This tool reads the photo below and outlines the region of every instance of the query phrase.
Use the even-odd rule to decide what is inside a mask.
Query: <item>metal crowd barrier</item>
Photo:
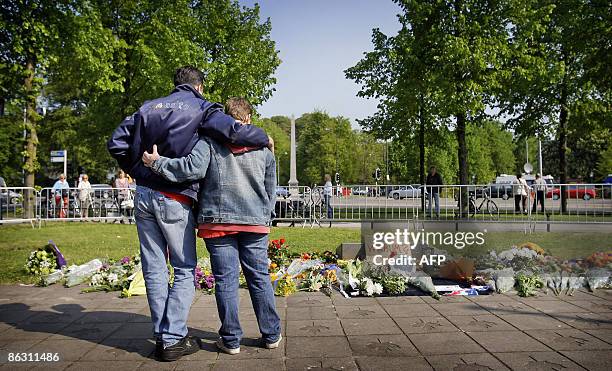
[[[61,189],[43,188],[40,192],[40,219],[45,222],[50,221],[96,221],[132,223],[134,214],[134,188],[118,188],[94,186],[88,189],[68,188]]]
[[[2,187],[0,190],[0,224],[6,224],[29,223],[33,225],[38,222],[40,213],[39,208],[40,204],[38,200],[38,193],[35,188],[27,187]]]
[[[549,184],[542,186],[532,185],[521,193],[517,184],[459,185],[445,185],[437,186],[369,184],[367,185],[278,187],[274,222],[314,226],[329,222],[400,221],[465,221],[503,223],[597,223],[612,224],[612,184]],[[33,188],[13,187],[0,189],[0,224],[51,221],[78,221],[133,222],[133,189],[94,186],[90,191],[73,188],[58,190],[44,188],[38,191]],[[562,208],[561,195],[566,195],[566,206]]]

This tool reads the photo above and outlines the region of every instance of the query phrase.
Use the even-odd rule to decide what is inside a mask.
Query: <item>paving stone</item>
[[[28,349],[28,352],[37,353],[57,353],[60,361],[75,361],[81,358],[86,353],[95,347],[97,344],[84,340],[46,340],[33,346],[32,348]]]
[[[39,340],[15,340],[9,339],[2,337],[0,341],[0,365],[8,361],[8,353],[20,353],[25,352],[39,342]]]
[[[421,357],[361,357],[355,359],[361,371],[385,371],[408,370],[434,370],[425,359]]]
[[[479,354],[443,355],[427,356],[426,359],[432,365],[435,370],[471,371],[482,370],[482,371],[489,370],[509,370],[501,362],[491,355],[487,353],[483,353]]]
[[[284,340],[278,348],[274,349],[265,349],[262,344],[259,338],[253,339],[243,338],[240,344],[240,353],[236,355],[230,355],[220,352],[219,351],[218,358],[219,360],[230,359],[274,359],[283,358],[284,354]],[[204,353],[202,350],[197,353]]]
[[[569,359],[556,352],[548,351],[550,352],[525,352],[503,353],[494,353],[493,355],[514,370],[531,370],[535,371],[546,370],[574,370],[581,369],[580,367]]]
[[[37,312],[29,310],[29,306],[21,303],[17,303],[13,304],[4,304],[0,305],[0,320],[5,323],[16,324],[21,322],[37,314]]]
[[[133,298],[127,299],[118,297],[118,295],[107,294],[107,299],[96,309],[101,310],[126,309],[128,308],[133,309],[141,309],[148,305],[145,296],[139,297],[137,296]]]
[[[487,311],[477,304],[472,302],[459,303],[432,304],[431,303],[432,308],[437,311],[441,314],[446,315],[455,315],[453,316],[467,315],[471,316],[488,314]]]
[[[287,359],[285,361],[286,370],[302,370],[306,371],[313,370],[331,370],[354,371],[358,371],[358,368],[353,359],[349,357],[347,358],[309,358]]]
[[[386,334],[401,334],[402,332],[399,327],[395,324],[393,320],[386,318],[380,318],[376,319],[346,319],[340,320],[345,333],[349,335]]]
[[[577,290],[572,294],[574,295],[567,295],[559,296],[560,300],[571,302],[575,301],[592,300],[596,300],[600,299],[599,297],[590,292],[582,290]]]
[[[612,345],[600,340],[595,337],[577,329],[561,329],[559,330],[536,330],[526,331],[526,333],[555,350],[593,350],[612,349]]]
[[[459,303],[468,302],[469,302],[468,298],[465,296],[442,296],[438,299],[436,299],[430,296],[421,296],[421,299],[425,302],[431,304]]]
[[[354,356],[378,356],[385,357],[389,356],[398,357],[418,356],[420,354],[405,335],[366,335],[364,336],[348,336],[348,340]]]
[[[326,307],[332,305],[331,299],[324,294],[320,293],[320,295],[297,295],[297,294],[287,297],[287,305],[295,307],[311,307],[320,306]]]
[[[609,313],[563,313],[561,314],[552,314],[553,317],[563,322],[572,327],[580,329],[612,329],[612,319],[606,315]]]
[[[68,324],[73,322],[77,320],[86,314],[80,310],[68,310],[62,312],[52,311],[48,311],[40,312],[33,316],[28,318],[25,322],[33,324],[46,323],[64,323]]]
[[[441,316],[437,316],[433,317],[425,317],[403,318],[395,318],[395,321],[405,334],[429,333],[448,332],[456,332],[460,330],[445,318]]]
[[[511,300],[510,299],[502,301],[491,301],[475,302],[480,306],[486,310],[496,315],[521,314],[529,314],[538,313],[538,311],[531,307],[526,304]]]
[[[543,344],[530,337],[525,333],[518,331],[506,331],[502,332],[470,332],[467,334],[489,352],[514,352],[537,351],[549,351],[550,349]]]
[[[17,371],[20,370],[26,370],[30,371],[37,370],[51,370],[58,371],[63,370],[70,366],[74,362],[66,361],[60,361],[56,362],[34,362],[12,363],[8,364],[0,365],[0,369],[5,370]]]
[[[422,298],[418,296],[398,296],[396,297],[377,297],[376,300],[379,304],[384,305],[391,305],[412,304],[423,304],[424,302]]]
[[[592,292],[589,292],[589,294],[597,297],[607,301],[612,301],[612,289],[599,289]]]
[[[349,357],[352,353],[348,341],[346,337],[320,337],[313,341],[314,337],[286,337],[286,356],[289,358],[301,358],[324,357]]]
[[[589,312],[600,313],[608,313],[612,312],[612,303],[607,301],[601,300],[593,300],[589,301],[585,300],[578,300],[576,301],[572,301],[571,304],[585,309]]]
[[[213,366],[215,365],[215,361],[187,361],[181,358],[179,361],[171,363],[171,365],[176,368],[170,368],[167,370],[180,371],[192,371],[190,370],[199,371],[212,370]],[[148,368],[149,364],[150,363],[144,362],[141,367],[142,370],[156,370],[160,367],[162,367],[165,365],[158,366],[161,362],[154,363],[152,362]]]
[[[525,303],[537,310],[546,313],[569,313],[588,312],[588,310],[572,304],[562,301],[559,300],[555,301],[534,301]]]
[[[140,361],[125,361],[121,362],[111,361],[97,361],[93,362],[80,362],[74,363],[65,370],[74,371],[89,371],[99,369],[111,369],[114,371],[129,371],[133,370],[138,369],[142,362]]]
[[[437,314],[430,305],[426,304],[402,304],[398,305],[385,305],[384,308],[390,316],[394,318],[413,317],[431,316]]]
[[[80,360],[87,361],[109,360],[120,361],[124,361],[128,360],[135,361],[139,360],[144,361],[151,357],[152,354],[155,349],[155,342],[139,339],[107,339],[102,343],[97,345],[83,356]]]
[[[367,306],[360,305],[356,306],[341,306],[336,308],[337,313],[339,318],[343,319],[358,318],[389,318],[388,313],[379,305],[369,305]]]
[[[189,325],[188,330],[189,335],[194,336],[201,338],[217,339],[219,335],[218,336],[218,331],[221,325],[219,321],[205,321],[195,324]]]
[[[191,305],[192,309],[197,308],[211,308],[216,310],[217,307],[216,302],[214,295],[201,295],[199,298],[195,299],[193,304]]]
[[[189,325],[203,321],[219,320],[218,312],[216,307],[212,308],[213,307],[208,307],[204,308],[200,307],[198,308],[193,308],[190,310],[187,322]]]
[[[560,353],[589,370],[594,371],[603,370],[601,371],[606,371],[610,370],[610,364],[612,361],[612,352],[606,350],[602,351],[563,351]]]
[[[465,334],[461,332],[449,332],[445,333],[412,334],[408,335],[409,338],[422,355],[453,354],[476,353],[481,353],[486,352],[477,343]]]
[[[33,340],[37,339],[40,340],[48,338],[58,333],[62,333],[63,331],[68,325],[63,323],[57,323],[51,324],[47,323],[41,324],[31,324],[24,323],[16,325],[15,327],[8,329],[2,333],[2,339],[23,340]]]
[[[333,295],[332,298],[332,302],[336,307],[345,306],[356,306],[377,305],[378,303],[377,298],[371,297],[351,297],[347,298],[341,295]],[[288,301],[288,306],[291,306],[291,301]]]
[[[243,333],[243,337],[247,338],[251,337],[252,338],[257,338],[261,337],[261,335],[257,321],[240,321],[240,323]],[[281,334],[285,334],[285,322],[281,320]]]
[[[604,341],[610,344],[612,344],[612,329],[601,329],[593,330],[585,329],[583,331]]]
[[[70,325],[51,337],[52,340],[64,340],[73,339],[90,340],[95,342],[99,342],[107,337],[122,326],[121,324],[115,324],[107,323],[95,324],[89,323],[91,324],[74,324]]]
[[[521,330],[546,329],[555,329],[568,328],[568,325],[548,315],[541,313],[534,314],[526,314],[504,315],[498,315],[500,318]]]
[[[524,297],[518,296],[518,295],[514,297],[514,299],[520,302],[526,303],[528,304],[532,302],[541,301],[562,301],[559,296],[552,295],[552,294],[548,295],[540,292],[535,296]]]
[[[220,360],[215,363],[212,370],[217,371],[237,371],[241,370],[252,371],[253,369],[274,370],[280,370],[284,369],[284,361],[281,359],[247,359],[243,360],[233,359],[226,359],[224,360]]]
[[[515,330],[515,328],[495,315],[480,315],[478,316],[447,316],[446,318],[453,324],[463,331],[468,332],[491,331],[509,331]]]
[[[295,307],[291,306],[286,309],[286,319],[289,321],[297,320],[316,319],[333,319],[337,318],[336,310],[333,306],[325,307]]]
[[[198,338],[200,346],[200,351],[190,355],[183,356],[181,359],[183,361],[209,361],[218,359],[219,355],[219,350],[215,343],[218,339],[218,335],[213,338],[201,338],[197,336],[195,337]]]
[[[150,323],[129,323],[123,325],[116,331],[110,334],[109,338],[116,339],[148,339],[153,337],[153,325]]]
[[[118,309],[108,310],[110,309],[97,310],[90,312],[85,312],[85,315],[74,322],[75,324],[102,323],[123,323],[131,321],[133,322],[135,317],[139,317],[138,311],[132,308],[116,308]],[[148,321],[150,322],[150,316],[147,316]]]
[[[287,336],[343,336],[344,333],[339,320],[335,319],[330,320],[314,320],[292,321],[287,322]]]

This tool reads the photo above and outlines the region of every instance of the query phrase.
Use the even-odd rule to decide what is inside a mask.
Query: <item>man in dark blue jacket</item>
[[[154,333],[157,340],[156,354],[162,361],[173,361],[200,349],[196,339],[187,336],[187,319],[194,295],[194,273],[196,264],[195,223],[191,208],[193,201],[197,201],[199,182],[170,183],[143,165],[140,157],[156,143],[160,154],[169,158],[183,157],[189,154],[198,140],[198,132],[220,142],[252,147],[264,147],[269,145],[269,138],[262,129],[249,125],[242,125],[223,113],[222,106],[205,100],[202,95],[204,77],[202,72],[192,67],[182,67],[177,70],[174,77],[175,90],[168,96],[145,102],[135,114],[126,118],[114,132],[108,143],[108,150],[119,163],[120,167],[135,179],[137,184],[134,206],[136,223],[139,237],[143,275],[145,280]],[[174,281],[170,287],[167,265],[168,257],[174,271]]]

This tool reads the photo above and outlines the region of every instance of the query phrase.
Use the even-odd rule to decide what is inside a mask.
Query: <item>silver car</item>
[[[411,186],[400,186],[396,189],[392,190],[388,193],[388,197],[395,199],[416,198],[420,198],[422,194],[422,189],[420,185],[415,185]]]

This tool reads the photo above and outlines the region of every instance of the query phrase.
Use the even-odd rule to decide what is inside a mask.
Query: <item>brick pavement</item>
[[[427,297],[365,298],[345,299],[336,294],[332,299],[320,293],[298,293],[288,298],[277,298],[277,307],[282,320],[284,341],[278,350],[266,350],[257,346],[258,330],[246,289],[241,291],[241,320],[245,335],[239,356],[231,356],[217,353],[214,342],[219,324],[214,297],[197,293],[189,319],[191,334],[202,338],[202,351],[173,363],[158,363],[151,357],[154,347],[146,298],[118,299],[116,293],[79,294],[79,288],[0,286],[0,369],[49,369],[84,370],[110,368],[114,371],[141,369],[180,370],[187,369],[236,370],[301,370],[318,369],[341,370],[570,370],[580,369],[609,370],[612,362],[612,290],[594,293],[580,292],[571,297],[554,297],[520,298],[513,294],[472,297],[451,297],[437,301]],[[8,352],[39,354],[58,353],[59,362],[7,363]]]

